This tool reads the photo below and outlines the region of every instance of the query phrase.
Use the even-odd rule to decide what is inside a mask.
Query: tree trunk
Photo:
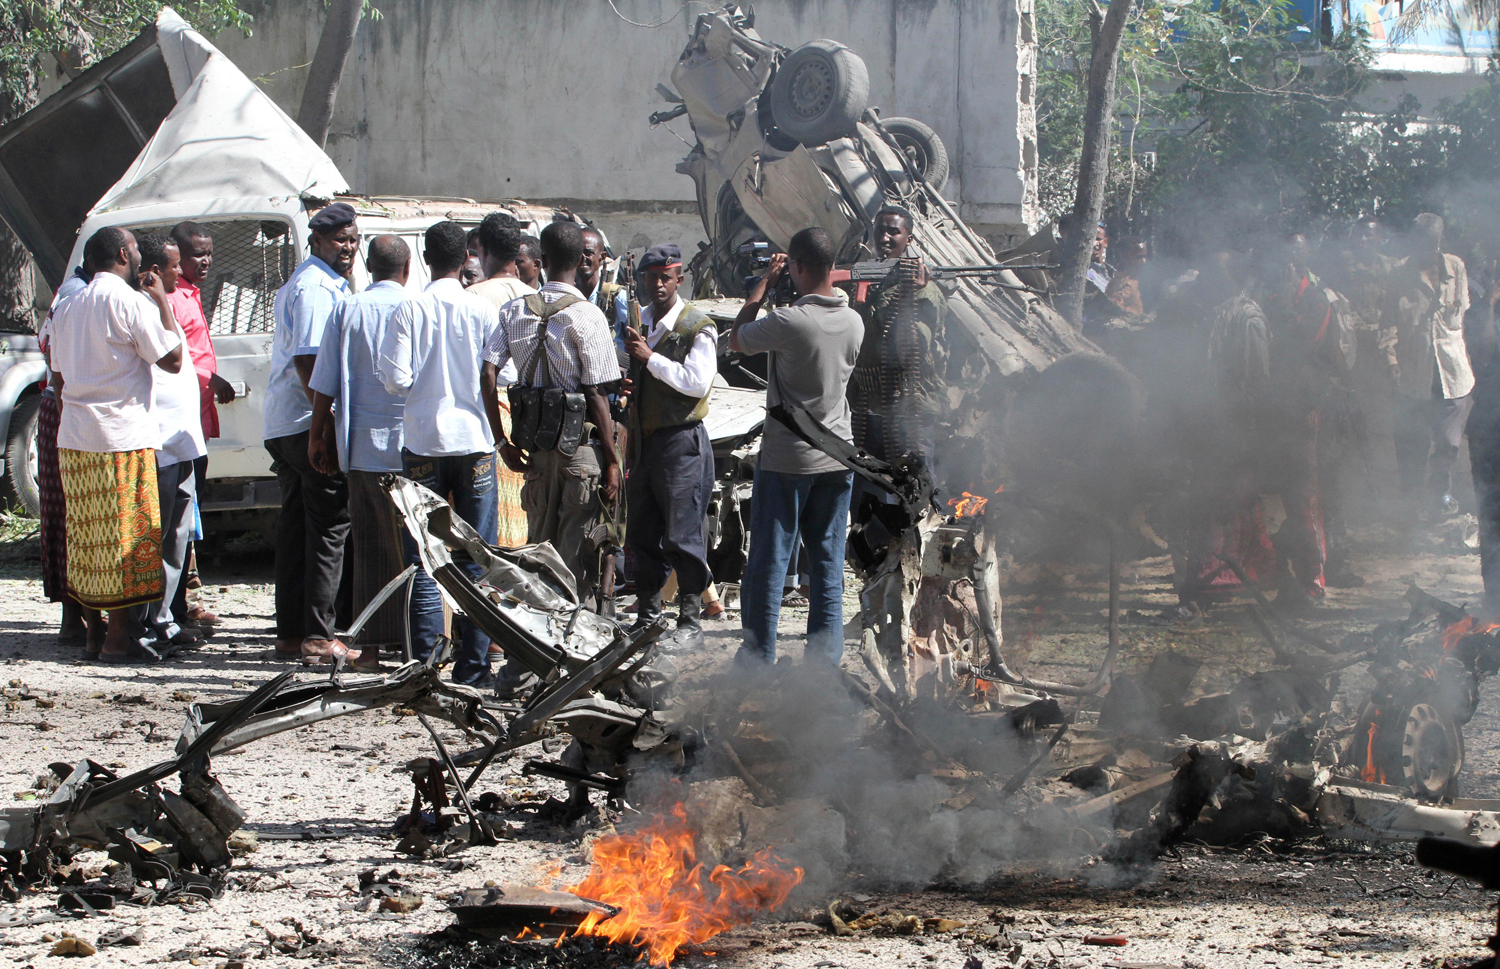
[[[34,304],[37,297],[36,277],[33,262],[29,252],[8,225],[0,221],[0,330],[8,332],[34,332],[37,321]],[[8,68],[19,75],[15,88],[22,93],[17,96],[9,94],[0,95],[0,125],[14,120],[36,105],[38,98],[38,76],[30,66],[12,62]]]
[[[1063,242],[1063,314],[1076,325],[1081,325],[1086,280],[1098,223],[1102,215],[1109,155],[1119,50],[1132,0],[1111,0],[1107,13],[1102,14],[1097,5],[1090,2],[1091,49],[1083,143],[1071,231]]]
[[[328,15],[310,68],[297,119],[299,125],[319,147],[325,146],[342,73],[353,45],[365,0],[330,0]]]

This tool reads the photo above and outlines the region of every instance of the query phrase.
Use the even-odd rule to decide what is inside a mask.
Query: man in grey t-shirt
[[[799,537],[808,552],[810,588],[806,656],[837,666],[843,651],[843,558],[853,473],[836,460],[804,442],[778,421],[769,419],[762,442],[752,497],[750,550],[741,589],[743,641],[737,660],[774,664],[783,579]],[[786,403],[799,405],[846,441],[852,441],[851,414],[845,395],[865,330],[860,317],[828,282],[833,263],[833,243],[825,229],[807,228],[794,235],[786,253],[773,256],[768,273],[753,289],[730,335],[731,349],[746,353],[770,352],[767,406]],[[755,320],[768,290],[788,268],[801,299]]]

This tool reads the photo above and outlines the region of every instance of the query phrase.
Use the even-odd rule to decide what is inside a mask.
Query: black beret
[[[668,268],[682,265],[681,247],[673,242],[650,247],[645,253],[640,261],[639,268],[642,271],[658,268]]]
[[[309,223],[310,230],[324,232],[335,231],[356,222],[356,212],[349,204],[342,202],[335,202],[325,207],[310,218]]]

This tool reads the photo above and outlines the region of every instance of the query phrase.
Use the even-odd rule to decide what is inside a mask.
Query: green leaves
[[[0,102],[0,122],[10,120],[35,103],[39,79],[64,61],[72,69],[82,69],[116,51],[156,18],[162,4],[156,0],[0,0]],[[249,35],[252,18],[235,0],[186,0],[173,7],[199,30],[211,36],[225,29],[237,29]]]

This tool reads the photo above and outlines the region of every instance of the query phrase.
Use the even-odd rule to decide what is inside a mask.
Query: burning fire
[[[703,943],[723,931],[780,907],[805,874],[800,867],[787,867],[767,848],[755,854],[747,865],[736,870],[720,864],[708,873],[705,887],[703,866],[697,862],[694,833],[687,823],[684,805],[677,804],[669,817],[660,817],[644,828],[629,834],[607,836],[594,843],[591,872],[581,883],[564,889],[581,897],[598,900],[621,909],[608,920],[589,915],[576,932],[643,947],[653,965],[669,966],[682,946]]]
[[[1445,652],[1452,652],[1460,640],[1469,635],[1487,633],[1495,629],[1500,628],[1500,624],[1492,623],[1481,623],[1475,616],[1467,616],[1447,627],[1444,634],[1443,643]]]
[[[989,499],[984,497],[978,496],[965,491],[961,498],[953,498],[948,501],[949,506],[953,508],[956,517],[964,517],[982,514]]]

